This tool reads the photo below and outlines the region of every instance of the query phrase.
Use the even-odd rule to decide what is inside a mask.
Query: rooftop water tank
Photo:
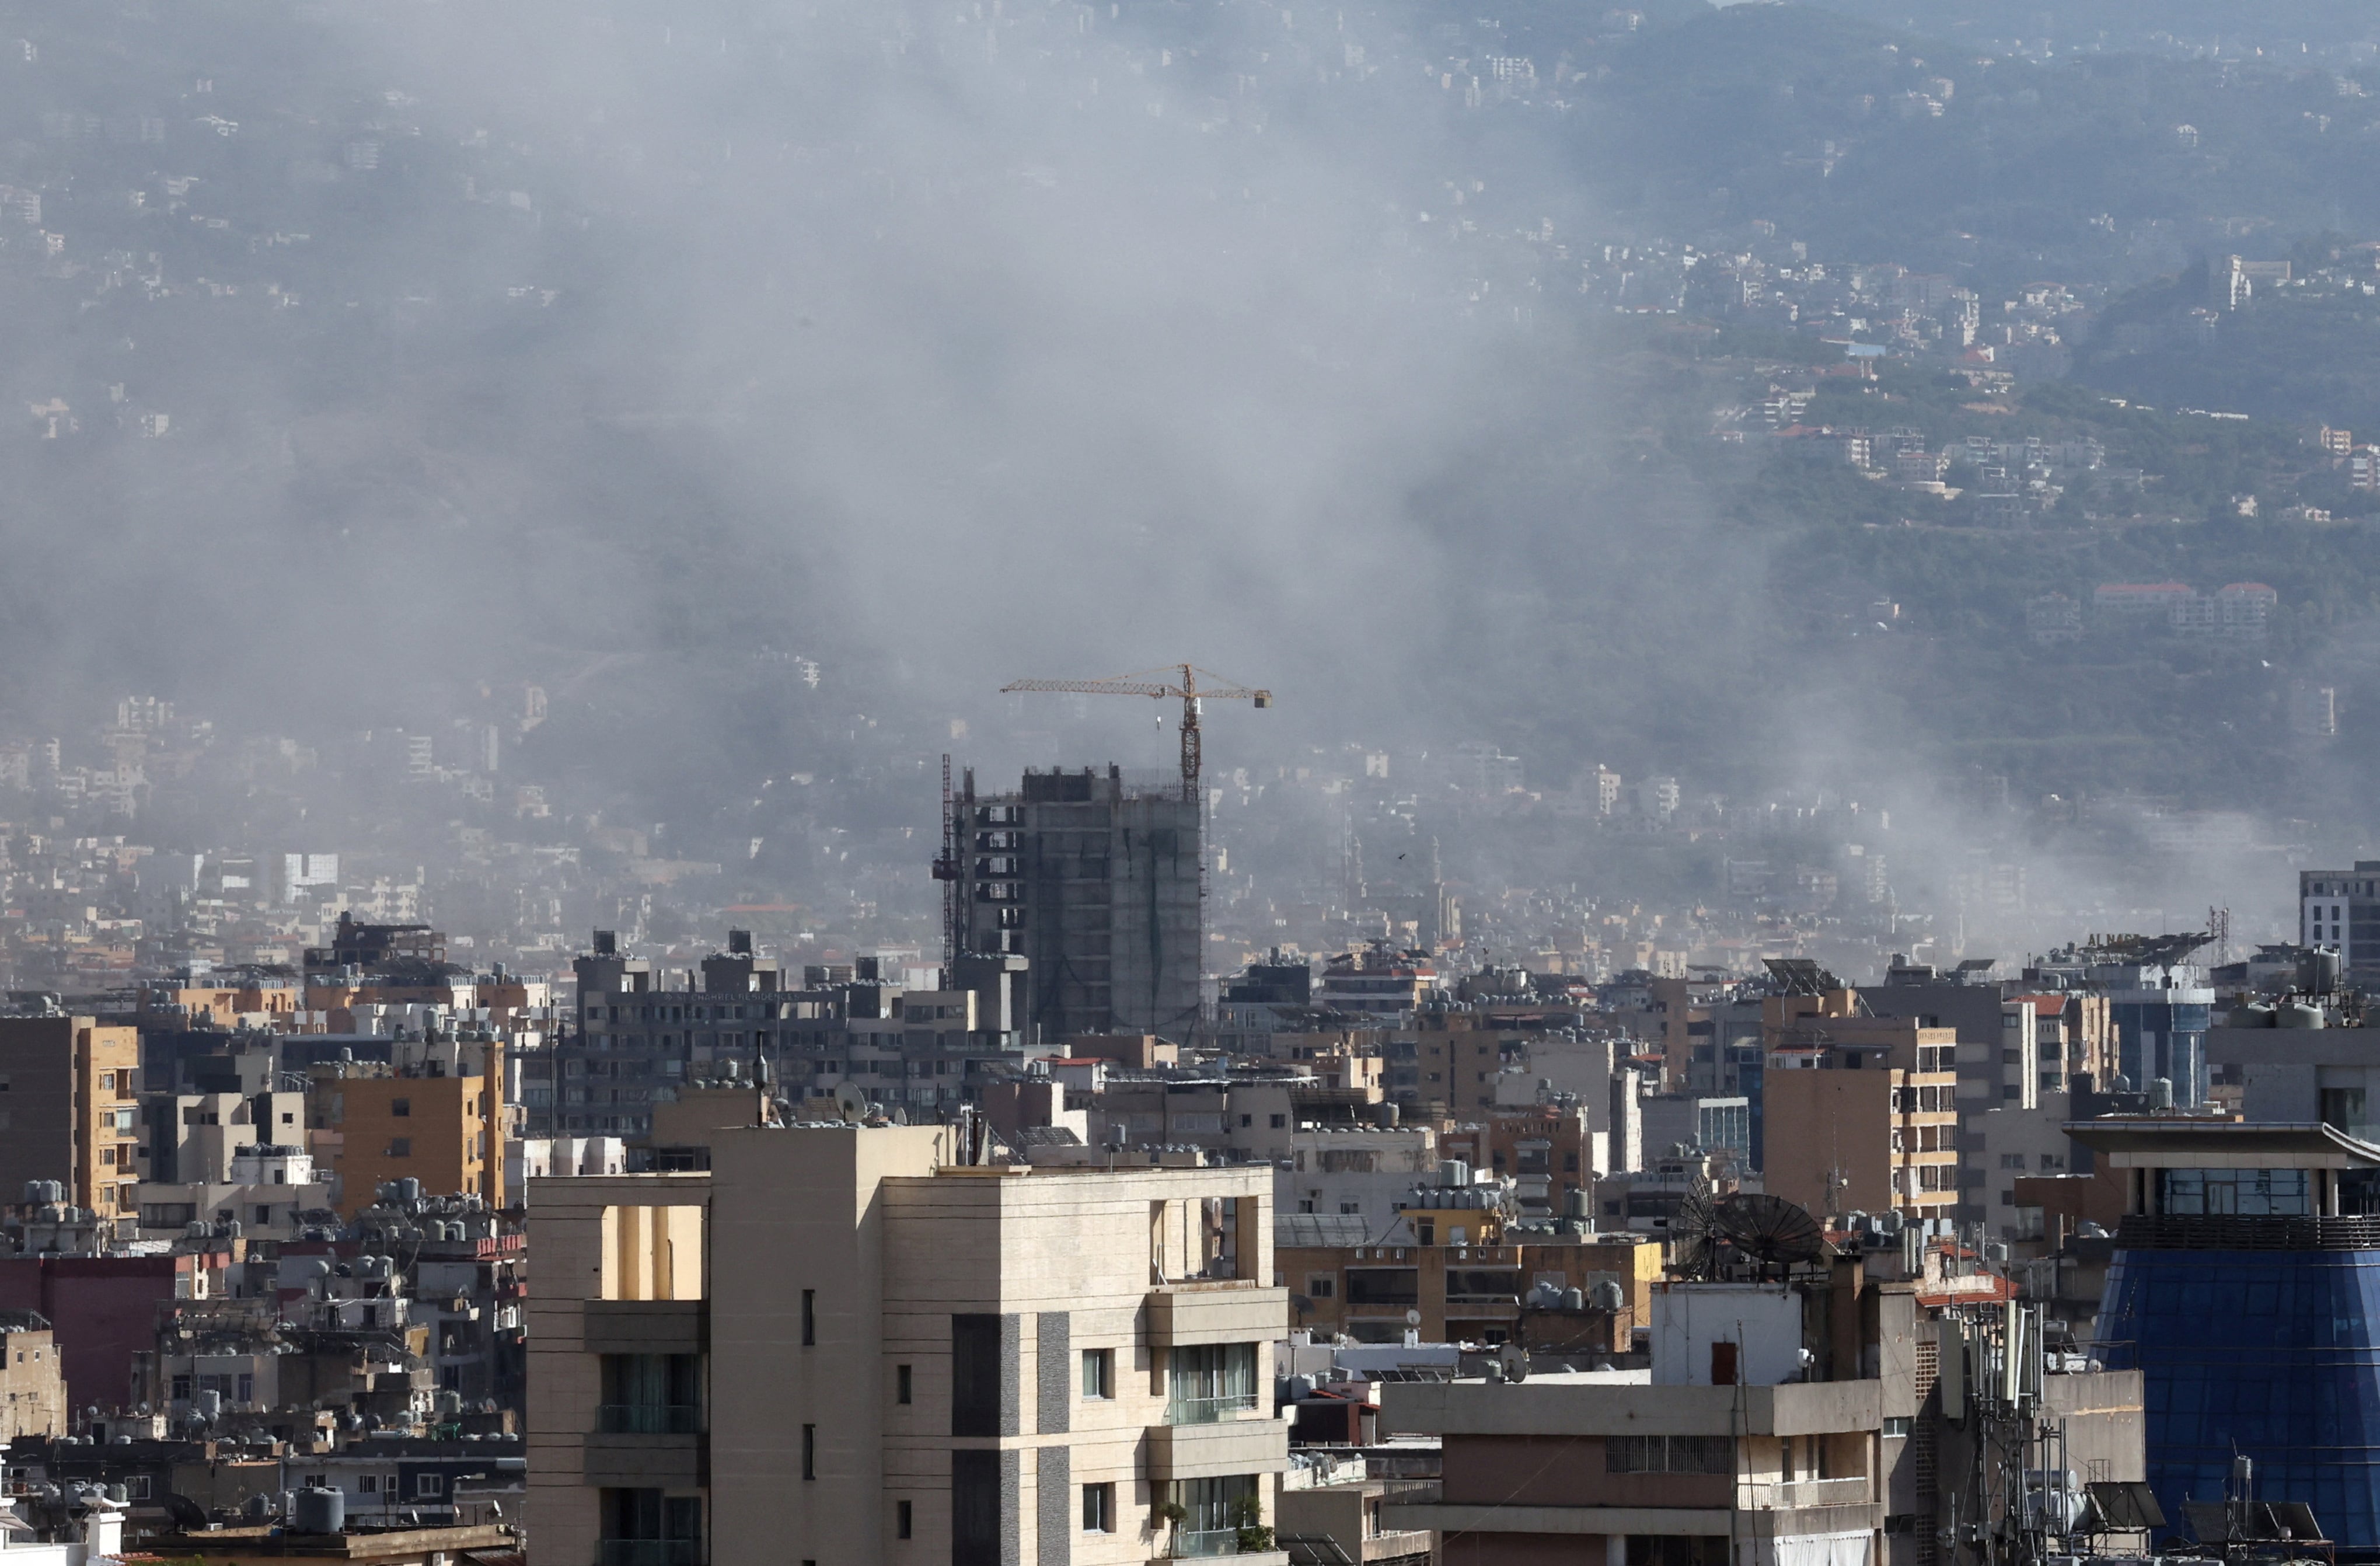
[[[334,1488],[309,1487],[297,1492],[289,1526],[293,1533],[314,1535],[337,1535],[344,1532],[345,1492]]]

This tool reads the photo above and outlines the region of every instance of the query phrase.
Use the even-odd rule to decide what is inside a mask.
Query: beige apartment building
[[[1916,1020],[1840,1017],[1804,1026],[1791,1048],[1770,1048],[1764,1079],[1767,1189],[1824,1217],[1897,1210],[1907,1218],[1953,1218],[1960,1195],[1959,1113],[1955,1030],[1921,1026]]]
[[[138,1083],[139,1035],[135,1027],[98,1025],[91,1015],[0,1017],[0,1187],[13,1201],[28,1181],[56,1181],[64,1186],[63,1201],[111,1219],[137,1212],[140,1143]]]
[[[675,1566],[765,1560],[828,1566],[1134,1566],[1171,1555],[1231,1553],[1244,1525],[1271,1525],[1287,1452],[1286,1426],[1273,1414],[1269,1342],[1285,1335],[1287,1291],[1272,1286],[1270,1169],[1023,1169],[963,1163],[948,1127],[748,1126],[710,1132],[708,1171],[530,1180],[527,1196],[541,1281],[529,1304],[529,1525],[546,1566]],[[1286,1555],[1261,1550],[1243,1566],[1285,1566]]]
[[[65,1436],[70,1429],[69,1409],[61,1362],[48,1318],[30,1310],[0,1310],[0,1442],[13,1441],[20,1436]]]

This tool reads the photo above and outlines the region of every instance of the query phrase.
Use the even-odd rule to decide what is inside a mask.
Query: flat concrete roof
[[[2065,1123],[2065,1132],[2074,1140],[2109,1156],[2116,1167],[2245,1167],[2252,1159],[2263,1159],[2268,1167],[2380,1168],[2380,1148],[2321,1123],[2244,1122],[2180,1115],[2110,1116]]]

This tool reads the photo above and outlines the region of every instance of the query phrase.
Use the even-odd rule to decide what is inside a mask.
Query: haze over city
[[[1117,1566],[1232,1554],[1262,1566],[2007,1566],[2380,1557],[2362,1273],[2380,1262],[2380,1146],[2366,1002],[2380,975],[2380,12],[2347,0],[1646,0],[1451,9],[1431,0],[102,0],[0,5],[0,1566],[297,1555],[571,1566]]]

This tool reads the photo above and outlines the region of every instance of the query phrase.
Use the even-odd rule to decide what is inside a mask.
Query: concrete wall
[[[176,1297],[194,1267],[189,1256],[42,1257],[0,1258],[0,1308],[33,1309],[49,1319],[60,1352],[70,1405],[111,1407],[136,1402],[133,1354],[154,1349],[157,1306]]]
[[[12,1440],[19,1435],[62,1436],[69,1433],[68,1408],[61,1359],[51,1330],[26,1329],[0,1332],[0,1440]]]
[[[1820,1215],[1828,1211],[1831,1176],[1840,1173],[1840,1210],[1880,1211],[1901,1205],[1891,1190],[1892,1151],[1891,1071],[1770,1070],[1764,1075],[1766,1189]]]
[[[1801,1373],[1804,1307],[1801,1294],[1781,1288],[1749,1284],[1704,1283],[1686,1288],[1657,1287],[1652,1299],[1652,1348],[1654,1382],[1667,1386],[1713,1386],[1713,1345],[1724,1342],[1735,1348],[1736,1384],[1771,1387]]]

